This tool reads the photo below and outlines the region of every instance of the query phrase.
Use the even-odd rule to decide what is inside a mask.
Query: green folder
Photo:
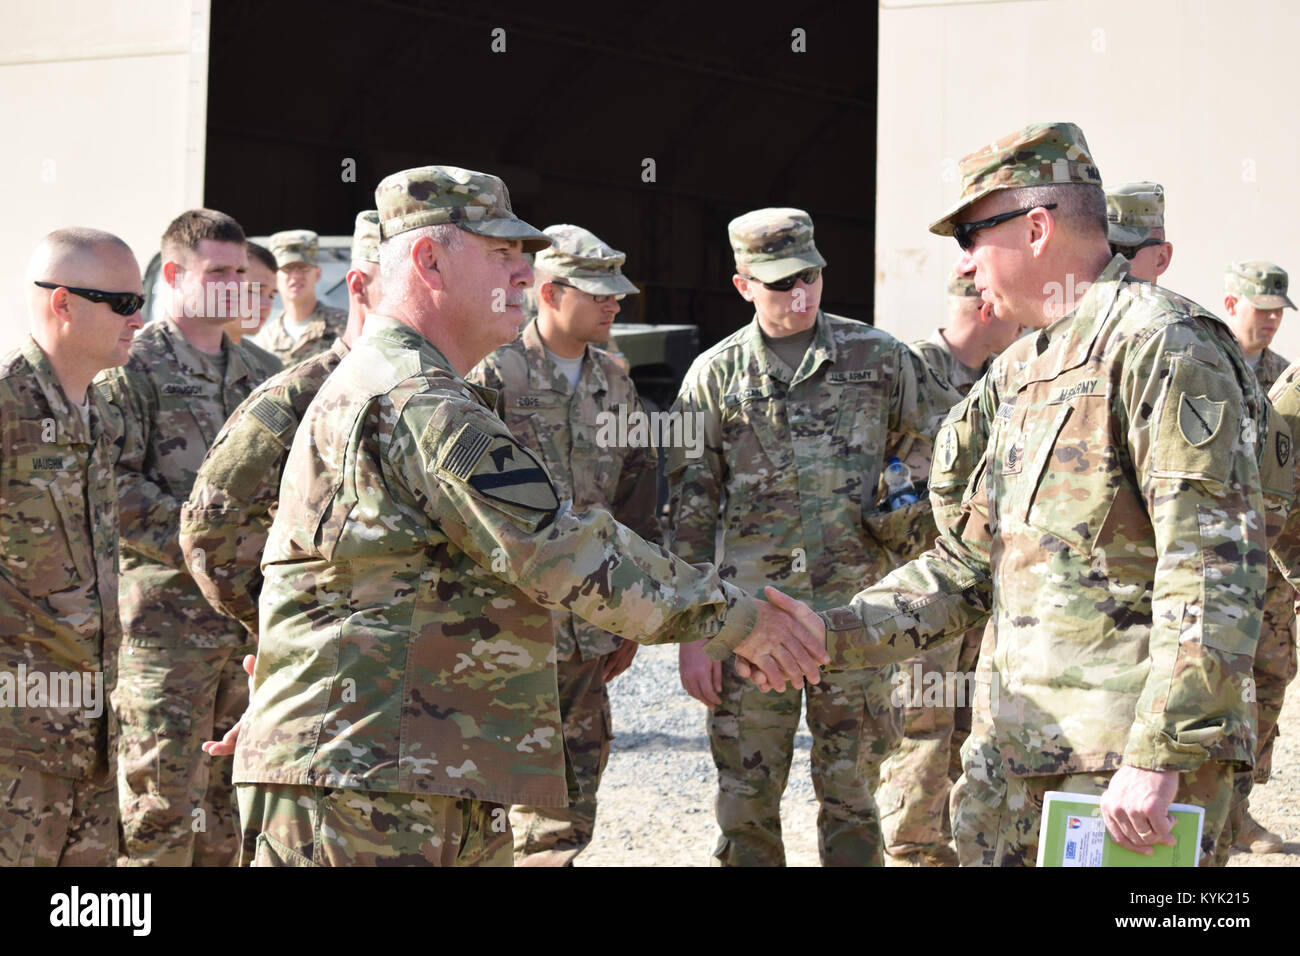
[[[1049,790],[1045,795],[1039,838],[1037,867],[1193,867],[1197,866],[1204,815],[1204,808],[1185,804],[1171,804],[1168,812],[1177,820],[1172,830],[1177,842],[1175,846],[1153,845],[1153,855],[1147,856],[1125,849],[1114,842],[1105,828],[1100,809],[1101,796]]]

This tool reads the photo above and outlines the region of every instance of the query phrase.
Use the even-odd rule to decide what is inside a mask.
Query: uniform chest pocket
[[[778,482],[793,466],[794,454],[783,402],[769,394],[743,392],[724,395],[721,426],[724,458],[730,468],[733,484],[740,489],[760,489]]]
[[[206,422],[198,406],[211,400],[208,396],[200,394],[191,395],[165,394],[160,397],[156,421],[154,426],[152,470],[164,480],[170,493],[182,498],[187,497],[206,453],[209,440],[214,440],[224,419],[213,430],[211,422]],[[207,438],[201,424],[206,423]]]
[[[75,586],[91,576],[90,549],[84,512],[84,478],[74,472],[21,469],[6,477],[0,502],[0,559],[14,581],[20,582],[22,591],[34,597],[49,595]]]
[[[576,508],[603,506],[613,497],[618,479],[622,457],[627,454],[628,449],[619,444],[619,438],[612,429],[599,429],[596,423],[583,421],[572,427],[571,460],[573,486],[572,494]],[[642,442],[643,436],[632,434],[630,429],[624,440],[629,444]],[[643,439],[648,443],[648,436]]]
[[[1083,554],[1092,552],[1112,511],[1122,482],[1114,444],[1110,439],[1110,419],[1107,393],[1076,398],[1073,403],[1060,405],[1033,448],[1028,449],[1021,478],[1027,491],[1021,513],[1026,524],[1051,534]]]
[[[570,442],[567,409],[558,398],[526,396],[527,404],[510,404],[506,406],[504,419],[512,435],[541,461],[556,486],[561,497],[572,497],[571,490],[567,488],[567,469],[564,462],[570,451]]]

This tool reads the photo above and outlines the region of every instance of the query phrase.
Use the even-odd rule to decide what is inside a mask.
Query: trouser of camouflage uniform
[[[251,647],[212,649],[142,647],[127,645],[119,653],[119,676],[113,699],[121,724],[118,777],[122,824],[121,865],[206,866],[233,866],[239,853],[239,834],[231,776],[233,757],[209,757],[200,750],[202,741],[218,738],[239,719],[248,705],[247,678],[240,663]]]
[[[883,861],[879,817],[873,796],[886,746],[899,732],[889,699],[891,669],[823,672],[821,683],[806,687],[806,718],[812,737],[811,770],[814,789],[819,800],[818,843],[820,860],[824,866],[881,866]],[[737,675],[730,660],[722,664],[722,703],[709,714],[708,729],[719,781],[716,809],[721,836],[714,853],[714,866],[780,866],[785,864],[779,804],[786,786],[804,690],[789,687],[784,693],[762,693]]]
[[[604,670],[608,655],[585,661],[575,652],[572,659],[557,661],[559,699],[566,758],[582,793],[565,808],[515,807],[511,812],[517,866],[568,866],[592,841],[597,812],[597,790],[608,760],[612,738],[610,705]]]
[[[1278,722],[1287,686],[1297,675],[1295,592],[1270,564],[1267,581],[1267,593],[1253,669],[1255,700],[1253,707],[1257,722],[1257,748],[1253,774],[1239,773],[1234,783],[1234,798],[1224,842],[1230,848],[1243,828],[1252,785],[1266,783],[1270,776],[1273,746],[1278,732]]]
[[[975,664],[983,628],[970,630],[961,641],[951,641],[902,664],[895,678],[894,699],[899,702],[896,715],[903,732],[881,766],[881,784],[874,795],[880,812],[885,851],[897,857],[920,850],[945,846],[950,838],[946,819],[950,787],[960,773],[960,747],[970,729],[968,694],[972,692]],[[956,732],[957,711],[965,711],[965,732],[959,738]]]
[[[118,854],[118,802],[115,776],[106,766],[85,778],[65,777],[11,764],[0,764],[0,866],[63,866],[92,867],[115,865]]]
[[[500,804],[448,796],[272,784],[239,784],[236,789],[243,830],[240,866],[512,866],[512,837],[507,808]]]
[[[976,697],[971,711],[969,734],[961,746],[962,772],[954,783],[950,796],[950,820],[960,867],[990,867],[996,865],[996,849],[1006,791],[1006,783],[1002,758],[993,738],[992,713],[992,658],[994,645],[991,621],[982,631],[976,665]]]
[[[1076,774],[1049,776],[1008,777],[995,858],[998,866],[1033,866],[1036,862],[1044,796],[1049,791],[1102,795],[1115,772],[1097,774]],[[1172,802],[1201,806],[1205,809],[1199,866],[1216,866],[1216,854],[1225,826],[1232,796],[1234,771],[1231,764],[1207,760],[1197,771],[1180,774],[1178,788]]]

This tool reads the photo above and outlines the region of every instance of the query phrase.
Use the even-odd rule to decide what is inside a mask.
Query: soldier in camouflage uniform
[[[1261,826],[1249,813],[1249,795],[1253,784],[1267,782],[1271,772],[1272,751],[1287,684],[1295,675],[1295,593],[1273,566],[1268,569],[1266,600],[1254,668],[1256,714],[1258,719],[1258,750],[1252,773],[1240,773],[1235,780],[1235,797],[1229,824],[1232,844],[1255,853],[1273,853],[1281,851],[1285,839]],[[1229,325],[1236,335],[1262,389],[1268,393],[1282,377],[1290,363],[1269,347],[1275,334],[1285,308],[1295,308],[1288,296],[1288,275],[1282,268],[1267,262],[1235,262],[1228,267],[1225,277],[1225,307]],[[1281,393],[1287,403],[1292,401],[1284,386]]]
[[[119,849],[113,715],[107,697],[113,688],[120,631],[117,603],[117,505],[113,469],[117,424],[91,380],[98,371],[125,362],[133,333],[142,326],[140,269],[128,246],[116,236],[96,230],[73,228],[50,233],[35,250],[27,270],[27,299],[31,332],[21,346],[0,359],[0,866],[113,866]]]
[[[563,806],[568,798],[551,611],[571,611],[590,623],[645,643],[713,636],[713,653],[759,659],[777,679],[819,679],[811,634],[704,568],[693,568],[641,540],[602,509],[577,512],[559,499],[543,467],[492,411],[497,395],[466,383],[461,375],[519,332],[522,292],[533,276],[521,253],[550,246],[550,238],[513,216],[504,182],[487,174],[434,165],[390,175],[377,188],[385,298],[355,346],[323,384],[294,439],[265,556],[256,687],[236,753],[241,817],[256,865],[510,865],[512,841],[506,805]]]
[[[887,865],[956,866],[957,859],[950,845],[945,818],[951,785],[961,773],[960,748],[970,730],[971,703],[965,696],[978,657],[982,628],[969,631],[961,642],[952,642],[904,663],[895,677],[893,703],[898,710],[902,736],[881,766],[881,782],[875,796],[880,811]],[[930,369],[964,397],[988,369],[993,357],[1009,346],[1020,334],[1020,326],[994,317],[969,278],[954,274],[947,285],[948,324],[926,339],[911,343]],[[933,448],[929,441],[904,438],[889,452],[903,459],[916,480],[929,476]],[[917,515],[922,527],[917,547],[898,555],[901,564],[933,546],[938,532],[926,502]],[[935,699],[934,687],[961,688],[951,699]]]
[[[515,438],[543,462],[561,500],[569,500],[574,511],[603,508],[646,540],[658,544],[662,538],[657,515],[657,456],[653,447],[610,442],[602,422],[620,414],[644,414],[633,382],[609,354],[593,345],[607,340],[622,297],[638,290],[620,271],[625,257],[583,227],[556,224],[544,230],[554,244],[534,257],[538,318],[526,325],[520,338],[489,355],[468,377],[468,381],[499,391],[502,415]],[[592,840],[597,812],[596,794],[613,738],[607,682],[629,666],[638,646],[566,612],[554,613],[560,713],[566,751],[582,794],[566,808],[516,807],[512,812],[517,866],[569,865]]]
[[[351,267],[346,279],[349,290],[350,307],[346,332],[325,351],[260,384],[225,423],[201,465],[180,519],[180,545],[197,585],[214,609],[242,624],[251,640],[257,641],[258,599],[262,585],[261,558],[278,504],[281,479],[293,437],[305,411],[326,378],[341,361],[361,333],[367,314],[383,297],[378,265],[379,231],[377,213],[371,209],[358,215],[354,232]],[[226,750],[208,747],[206,752],[221,754]]]
[[[248,267],[245,277],[247,285],[246,302],[241,302],[241,312],[246,304],[252,313],[240,316],[226,323],[222,328],[231,341],[241,346],[250,362],[250,366],[261,379],[269,378],[283,369],[283,363],[274,355],[256,343],[254,335],[270,316],[276,289],[275,259],[266,248],[250,241],[246,245],[248,256]]]
[[[1173,246],[1166,238],[1164,223],[1164,193],[1161,184],[1147,181],[1141,181],[1122,184],[1106,189],[1107,221],[1107,236],[1112,254],[1124,255],[1130,262],[1130,276],[1134,279],[1155,283],[1168,268],[1172,260]]]
[[[247,689],[240,662],[250,640],[242,628],[208,606],[188,570],[178,542],[180,512],[207,449],[230,414],[259,382],[242,348],[230,342],[221,327],[240,296],[239,280],[247,262],[244,234],[235,219],[213,210],[192,210],[177,216],[162,237],[163,275],[169,289],[169,316],[149,324],[135,339],[127,365],[101,376],[99,383],[123,420],[122,450],[117,466],[122,551],[121,604],[123,639],[115,703],[121,722],[119,773],[124,862],[143,865],[230,865],[238,849],[229,759],[210,767],[199,744],[238,720],[246,705]]]
[[[1174,799],[1206,808],[1201,863],[1213,862],[1231,797],[1233,772],[1253,761],[1254,735],[1246,697],[1264,593],[1264,493],[1291,494],[1289,434],[1271,430],[1268,405],[1225,324],[1197,305],[1158,287],[1130,281],[1125,257],[1108,258],[1100,177],[1077,126],[1031,125],[962,160],[962,199],[931,231],[954,235],[967,253],[964,267],[999,316],[1039,327],[1031,357],[996,406],[986,452],[966,492],[957,531],[945,530],[936,548],[822,617],[835,664],[874,667],[959,635],[992,616],[993,732],[1007,775],[997,862],[1028,865],[1035,859],[1043,795],[1047,790],[1100,793],[1108,832],[1121,845],[1144,853],[1155,842],[1170,842],[1165,807]],[[936,440],[936,456],[955,454],[960,437],[946,425]],[[987,375],[970,396],[989,387]]]
[[[819,308],[824,260],[815,246],[810,216],[798,209],[761,209],[732,220],[728,231],[738,271],[733,284],[756,309],[755,320],[699,356],[687,374],[673,411],[703,428],[703,455],[675,446],[665,452],[670,492],[669,534],[673,551],[689,562],[711,561],[721,535],[720,574],[748,590],[776,583],[821,608],[844,602],[865,581],[876,580],[894,565],[891,551],[908,516],[878,510],[877,492],[888,431],[927,437],[957,396],[899,341],[863,323],[823,313]],[[798,687],[779,695],[762,695],[739,679],[732,664],[710,662],[695,645],[682,645],[680,665],[683,687],[710,708],[708,729],[719,776],[717,815],[721,835],[713,857],[721,865],[785,865],[779,803],[787,781],[802,696]],[[812,775],[819,801],[819,853],[823,865],[881,865],[882,853],[878,813],[872,795],[886,744],[898,734],[890,702],[890,667],[874,671],[833,673],[807,693],[807,721],[813,737]]]
[[[315,287],[321,276],[317,234],[309,230],[289,230],[276,233],[269,237],[269,246],[276,260],[278,289],[284,309],[269,319],[256,335],[256,342],[289,366],[325,351],[346,329],[347,313],[318,301]]]

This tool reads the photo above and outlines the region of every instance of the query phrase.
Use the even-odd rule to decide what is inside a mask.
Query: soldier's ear
[[[1168,269],[1172,261],[1173,253],[1173,243],[1165,242],[1158,247],[1155,265],[1155,273],[1157,278]]]
[[[183,271],[179,263],[173,260],[167,260],[163,262],[162,273],[164,280],[169,287],[175,288],[177,284],[177,274]]]
[[[734,274],[732,278],[733,284],[742,297],[746,301],[752,302],[754,298],[752,291],[748,288],[748,280],[738,274]]]
[[[1226,314],[1235,318],[1235,297],[1231,295],[1225,295],[1224,300],[1224,307]]]
[[[427,236],[422,236],[412,244],[410,253],[411,264],[417,271],[426,285],[431,289],[441,291],[445,286],[443,271],[446,265],[446,251],[444,247]]]

